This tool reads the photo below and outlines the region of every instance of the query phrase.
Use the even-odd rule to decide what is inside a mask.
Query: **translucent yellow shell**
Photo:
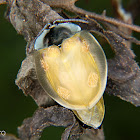
[[[77,110],[73,110],[73,111],[75,114],[79,119],[80,120],[85,124],[90,126],[96,129],[100,126],[103,120],[105,112],[104,101],[102,96],[101,98],[97,103],[97,104],[90,109]]]
[[[44,48],[34,52],[37,75],[40,83],[46,92],[57,102],[63,106],[73,110],[79,119],[84,123],[95,128],[100,126],[104,116],[104,105],[102,96],[104,92],[106,84],[107,76],[107,65],[106,58],[102,49],[100,45],[92,35],[86,31],[81,31],[66,39],[62,42],[61,47],[54,45],[49,46],[48,48]]]

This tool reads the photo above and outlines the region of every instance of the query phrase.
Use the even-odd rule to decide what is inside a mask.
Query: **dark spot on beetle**
[[[44,46],[59,45],[60,47],[60,45],[64,39],[69,38],[72,34],[72,32],[70,31],[71,30],[64,27],[60,27],[58,28],[54,28],[50,29],[50,32],[45,36],[44,41]]]

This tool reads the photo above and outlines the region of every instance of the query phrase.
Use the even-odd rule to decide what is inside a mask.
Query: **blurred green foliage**
[[[8,133],[11,133],[17,135],[17,127],[21,125],[23,120],[28,117],[31,117],[35,110],[36,110],[37,106],[31,97],[26,97],[18,88],[15,84],[15,80],[22,61],[25,57],[25,49],[26,43],[23,37],[17,34],[17,33],[10,23],[4,18],[4,12],[6,9],[6,5],[0,5],[0,63],[0,103],[0,130],[4,130]],[[137,140],[139,139],[140,115],[140,107],[136,107],[131,104],[124,101],[114,96],[110,96],[105,93],[104,97],[105,101],[106,111],[105,118],[103,124],[106,140],[125,140],[130,139]],[[105,8],[108,16],[113,16],[112,12],[112,8],[109,0],[104,1],[104,0],[80,0],[75,4],[84,9],[95,12],[101,14]],[[63,132],[64,128],[62,127],[49,127],[44,130],[41,140],[60,140],[62,131]],[[134,45],[133,48],[137,56],[136,58],[137,62],[140,62],[140,52],[138,46]],[[140,38],[140,35],[137,33],[134,34]],[[138,19],[136,24],[140,23]]]

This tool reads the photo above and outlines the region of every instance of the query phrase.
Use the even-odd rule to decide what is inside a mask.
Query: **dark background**
[[[36,103],[32,99],[31,97],[26,97],[18,88],[15,84],[15,80],[22,61],[25,57],[25,49],[26,43],[23,37],[17,34],[17,33],[10,23],[4,18],[4,12],[6,9],[6,5],[0,5],[0,131],[5,130],[7,133],[11,133],[17,135],[17,127],[21,125],[23,120],[28,117],[31,117],[37,107]],[[129,140],[127,139],[137,140],[139,139],[140,131],[140,107],[136,107],[129,103],[121,100],[118,97],[110,96],[105,93],[104,96],[106,112],[103,124],[106,140]],[[79,0],[76,5],[90,11],[94,11],[100,15],[105,8],[108,16],[113,16],[111,4],[109,0]],[[62,131],[63,132],[64,128],[62,127],[49,127],[44,130],[41,140],[60,140]],[[136,60],[139,64],[140,60],[140,51],[139,46],[133,45],[133,49],[137,56]],[[110,46],[103,46],[106,53],[109,54],[106,48]],[[135,32],[135,36],[140,39],[140,34],[136,33]],[[135,24],[140,24],[140,19],[138,19]],[[124,5],[126,6],[126,1],[125,0]]]

